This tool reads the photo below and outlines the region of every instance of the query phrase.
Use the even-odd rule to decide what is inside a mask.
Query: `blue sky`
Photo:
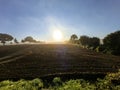
[[[35,39],[48,41],[52,40],[52,37],[53,29],[58,29],[62,31],[65,40],[69,39],[70,35],[75,33],[76,34],[80,37],[80,35],[96,36],[100,38],[103,38],[108,34],[115,31],[120,29],[120,0],[0,0],[0,33],[6,33],[10,34],[20,40],[26,37],[27,36],[33,36]]]

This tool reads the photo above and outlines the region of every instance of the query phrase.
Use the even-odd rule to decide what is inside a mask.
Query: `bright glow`
[[[57,42],[63,41],[62,40],[63,36],[60,30],[55,30],[53,33],[53,39]]]

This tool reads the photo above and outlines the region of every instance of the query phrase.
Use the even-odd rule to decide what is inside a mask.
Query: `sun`
[[[61,31],[59,30],[55,30],[53,33],[53,37],[54,41],[58,42],[62,41],[63,36]]]

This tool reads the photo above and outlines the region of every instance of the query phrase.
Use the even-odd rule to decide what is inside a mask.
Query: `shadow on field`
[[[90,73],[84,74],[75,73],[73,74],[53,74],[39,77],[35,77],[38,78],[39,78],[43,80],[43,82],[52,83],[52,80],[56,77],[60,77],[62,81],[66,81],[71,79],[75,79],[73,80],[78,79],[82,79],[92,82],[94,82],[99,78],[103,79],[106,75],[107,74],[100,73],[96,74],[98,73],[88,74]],[[6,80],[18,81],[18,80],[23,79],[28,80],[32,80],[36,78],[33,77],[27,77],[21,78],[23,77],[19,78],[17,77],[11,78],[7,78],[6,76]],[[1,81],[5,80],[4,78],[0,78],[0,82]]]
[[[99,78],[103,79],[106,75],[107,74],[56,74],[54,75],[50,75],[42,77],[39,77],[44,81],[50,82],[54,79],[52,78],[59,77],[60,77],[62,81],[66,81],[71,79],[75,79],[73,80],[78,79],[82,79],[87,80],[93,82],[97,80],[97,78]]]

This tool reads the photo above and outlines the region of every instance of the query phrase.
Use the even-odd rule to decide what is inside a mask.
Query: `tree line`
[[[99,52],[107,53],[116,55],[120,55],[120,30],[117,31],[112,33],[111,33],[105,36],[103,40],[101,41],[104,43],[100,43],[100,39],[97,37],[91,37],[84,35],[80,36],[80,38],[77,38],[79,37],[75,34],[71,35],[69,42],[73,44],[78,44],[85,48],[91,49],[96,51]]]
[[[108,53],[116,55],[120,55],[120,30],[117,31],[112,33],[111,33],[105,36],[107,37],[104,37],[103,42],[103,44],[100,43],[100,39],[97,37],[90,37],[86,35],[79,36],[81,37],[79,39],[78,36],[75,34],[71,35],[69,42],[69,43],[81,45],[83,48],[86,48],[94,50],[98,52]],[[6,34],[0,33],[0,41],[4,46],[8,40],[8,42],[14,40],[15,43],[19,43],[17,39],[12,36],[8,34]],[[32,37],[30,36],[28,36],[21,40],[22,43],[26,42],[39,43],[43,43],[41,42],[36,40]]]
[[[13,40],[14,42],[14,43],[18,44],[19,43],[18,40],[11,35],[10,34],[6,34],[0,33],[0,42],[4,45],[7,43],[5,42],[9,42]],[[39,42],[40,44],[40,41],[35,40],[33,37],[29,36],[28,36],[21,40],[22,43],[27,42],[38,43]]]

